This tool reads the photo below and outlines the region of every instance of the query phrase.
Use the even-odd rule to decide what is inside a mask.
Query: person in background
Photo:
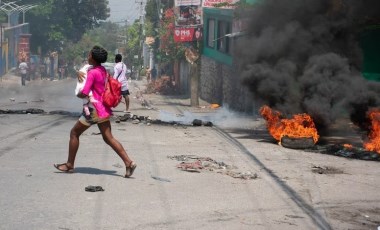
[[[25,59],[21,59],[21,61],[18,68],[19,68],[19,69],[21,76],[21,82],[22,86],[25,86],[25,82],[27,78],[28,67],[29,69],[27,62],[26,64]]]
[[[146,73],[145,71],[146,75],[146,79],[149,84],[151,80],[151,68],[150,70],[149,66],[146,67]]]
[[[130,101],[129,97],[130,93],[128,87],[127,74],[126,76],[127,71],[127,67],[122,61],[122,55],[120,54],[116,54],[115,57],[115,61],[116,65],[114,67],[114,73],[113,77],[118,80],[121,84],[121,95],[124,97],[125,103],[126,108],[124,112],[127,113],[129,113],[129,107]]]
[[[155,67],[154,65],[151,71],[151,81],[154,83],[157,77],[157,69]]]
[[[101,133],[104,141],[115,151],[125,164],[126,172],[125,177],[130,177],[137,166],[135,162],[130,159],[127,153],[119,141],[112,136],[110,118],[112,114],[112,110],[103,104],[102,94],[105,92],[105,83],[107,75],[107,71],[101,64],[107,60],[108,52],[103,48],[98,46],[94,46],[89,53],[88,58],[88,64],[92,65],[92,68],[88,70],[87,75],[86,82],[82,90],[78,95],[79,98],[83,98],[88,97],[91,91],[92,91],[95,102],[90,102],[95,109],[90,109],[90,116],[82,115],[71,130],[70,133],[69,150],[67,162],[62,164],[54,164],[54,167],[60,171],[68,173],[74,172],[74,165],[76,156],[79,146],[79,139],[83,132],[87,130],[92,125],[96,123]]]

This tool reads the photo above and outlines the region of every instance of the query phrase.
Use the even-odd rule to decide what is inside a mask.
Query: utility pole
[[[198,60],[200,55],[198,49],[197,51],[194,47],[190,46],[191,47],[186,48],[185,53],[186,60],[190,63],[190,77],[191,81],[190,82],[190,95],[191,93],[190,102],[191,106],[196,107],[194,106],[199,106],[199,71],[197,61]]]
[[[143,5],[144,1],[142,0],[134,0],[136,1],[134,2],[139,4],[139,9],[140,13],[139,18],[139,41],[140,41],[139,45],[138,62],[139,66],[138,67],[138,80],[140,77],[140,73],[142,60],[143,44],[142,38],[143,26],[143,16],[144,18],[143,11]]]

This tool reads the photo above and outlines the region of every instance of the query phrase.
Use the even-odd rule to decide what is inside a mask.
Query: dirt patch
[[[352,225],[351,229],[377,229],[380,225],[380,218],[379,214],[380,212],[380,208],[357,209],[354,209],[346,207],[338,207],[328,210],[328,211],[333,219],[340,221],[343,223]]]

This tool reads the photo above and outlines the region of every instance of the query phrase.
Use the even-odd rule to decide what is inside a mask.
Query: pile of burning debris
[[[354,147],[353,145],[349,144],[338,145],[338,144],[317,145],[319,137],[316,127],[311,117],[307,114],[299,114],[293,115],[293,118],[289,119],[282,118],[282,116],[280,112],[273,110],[267,106],[263,106],[260,110],[261,115],[263,116],[267,123],[267,128],[272,137],[276,139],[281,146],[294,149],[303,149],[307,151],[344,157],[365,160],[380,161],[380,110],[373,110],[368,113],[368,116],[371,122],[371,129],[368,136],[368,140],[364,141],[363,148]]]
[[[200,157],[193,155],[177,155],[173,156],[169,156],[167,157],[173,160],[181,161],[182,162],[176,166],[184,171],[191,172],[195,172],[200,173],[201,171],[205,171],[216,172],[221,174],[230,176],[234,178],[249,180],[252,179],[257,179],[258,175],[249,171],[245,172],[239,172],[235,171],[237,167],[230,165],[225,164],[224,162],[220,162],[216,161],[211,158],[207,157]]]

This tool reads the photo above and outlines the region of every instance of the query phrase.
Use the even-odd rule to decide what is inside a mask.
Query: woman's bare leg
[[[81,122],[77,121],[77,122],[71,130],[70,132],[69,151],[67,163],[67,167],[68,166],[73,168],[74,166],[76,156],[79,146],[79,138],[82,133],[89,128],[89,126],[83,125]]]
[[[60,170],[63,171],[67,172],[69,170],[74,168],[75,159],[79,146],[79,138],[82,133],[90,127],[84,125],[78,121],[76,123],[71,130],[70,133],[69,149],[68,158],[67,162],[63,164],[55,164],[55,167]]]
[[[101,131],[103,139],[119,156],[123,161],[126,167],[129,167],[132,162],[127,153],[119,141],[114,138],[111,131],[111,126],[110,121],[106,121],[98,124],[99,130]]]

